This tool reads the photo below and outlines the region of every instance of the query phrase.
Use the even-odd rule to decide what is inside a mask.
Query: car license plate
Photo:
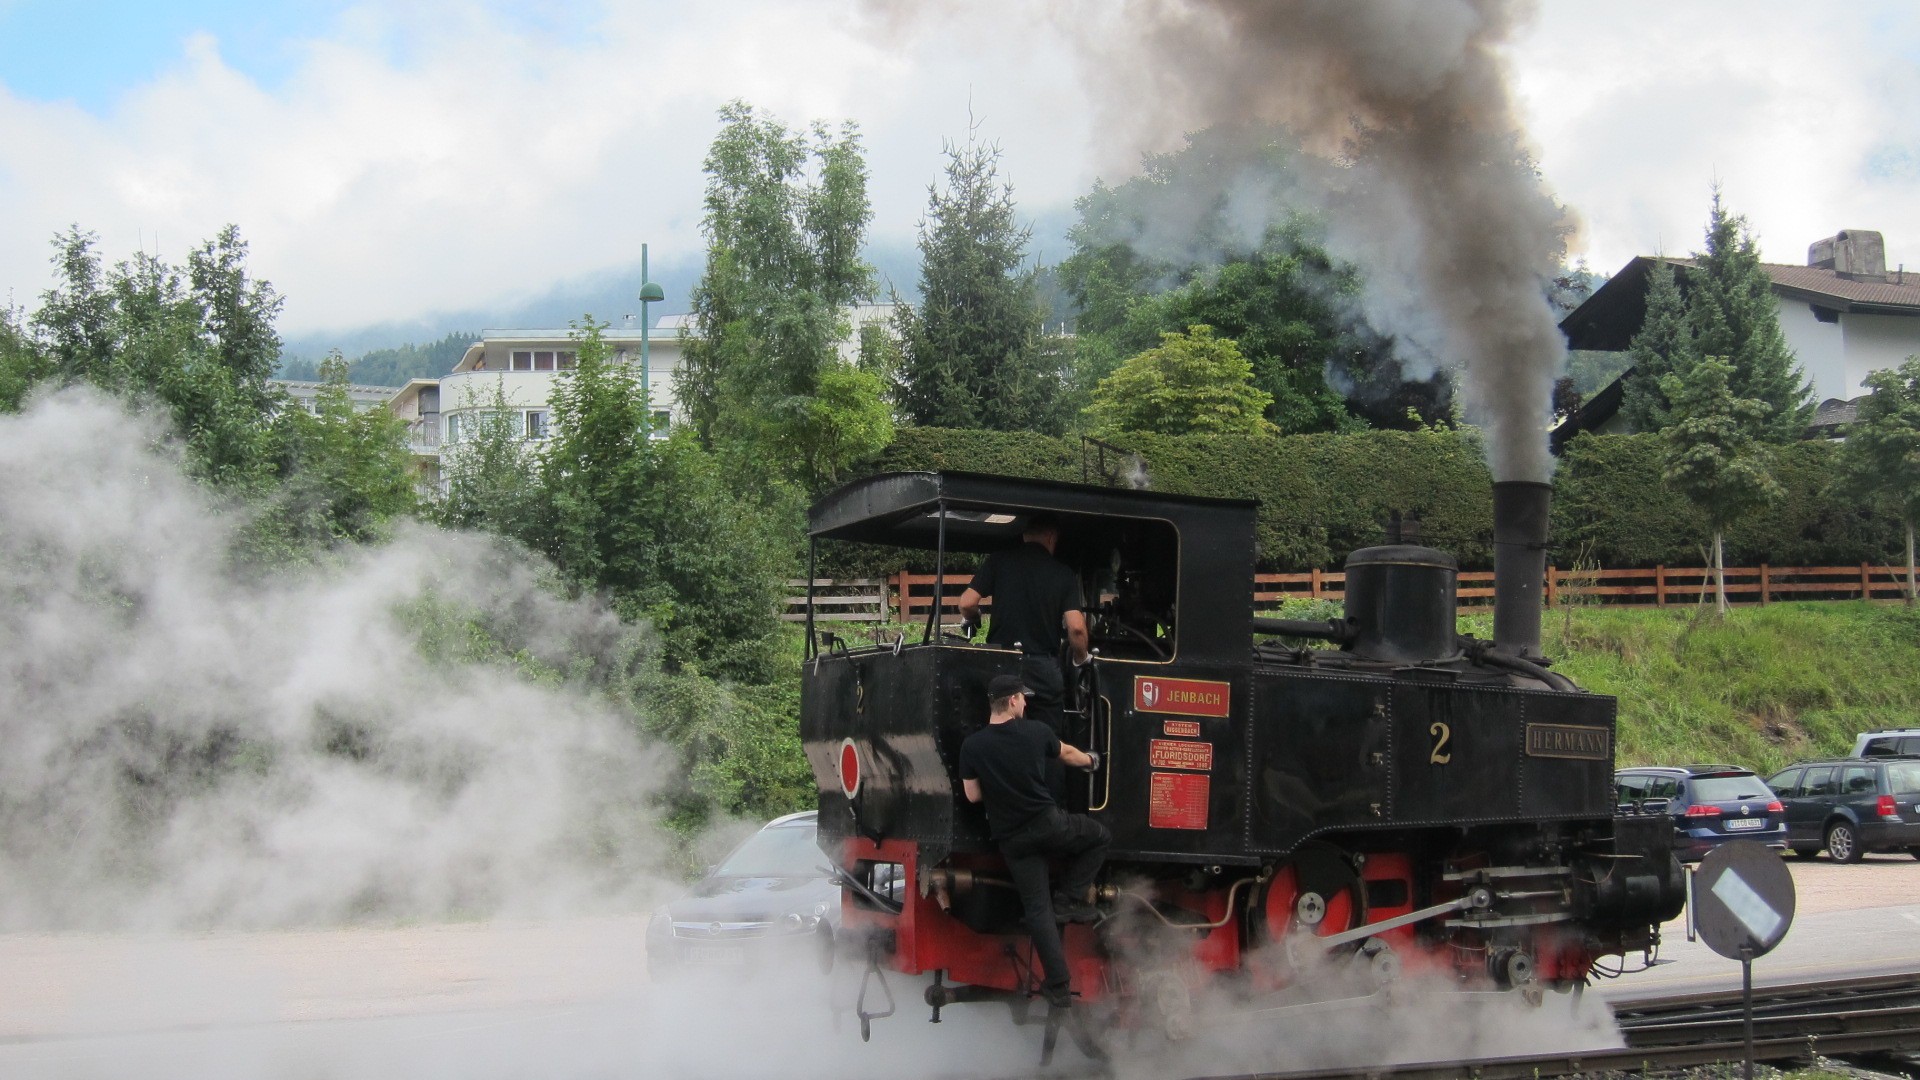
[[[727,945],[693,945],[687,949],[687,959],[692,963],[723,965],[737,965],[743,963],[744,953],[739,947]]]
[[[1764,828],[1768,823],[1766,819],[1740,819],[1727,821],[1725,826],[1728,831],[1746,831]]]

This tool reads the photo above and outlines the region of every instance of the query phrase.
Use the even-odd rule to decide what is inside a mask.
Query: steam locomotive
[[[858,480],[822,498],[809,513],[813,544],[856,541],[931,551],[938,597],[950,597],[949,555],[1013,547],[1035,513],[1061,521],[1057,556],[1081,575],[1095,659],[1070,677],[1066,742],[1100,752],[1099,769],[1072,782],[1068,807],[1103,822],[1114,837],[1099,890],[1106,920],[1063,928],[1076,992],[1111,1017],[1181,1036],[1193,1030],[1202,989],[1285,994],[1368,992],[1418,971],[1477,988],[1509,988],[1530,996],[1582,987],[1599,963],[1658,946],[1658,925],[1681,910],[1684,884],[1664,818],[1616,816],[1612,784],[1616,701],[1578,689],[1539,654],[1549,486],[1522,482],[1495,484],[1496,601],[1492,643],[1456,635],[1456,561],[1432,548],[1401,544],[1355,550],[1346,561],[1345,619],[1317,622],[1256,618],[1254,503],[951,472],[886,474]],[[1020,1017],[1041,976],[981,809],[965,800],[956,767],[961,741],[987,721],[987,681],[1019,671],[1020,655],[955,633],[938,602],[915,632],[859,645],[815,622],[810,595],[801,734],[818,786],[818,834],[843,883],[842,932],[866,966],[859,1007],[862,1029],[893,1010],[885,972],[933,975],[924,995],[934,1018],[957,1001],[1006,1000]]]

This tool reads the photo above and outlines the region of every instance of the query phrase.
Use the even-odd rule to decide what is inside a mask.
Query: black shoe
[[[1053,903],[1056,921],[1062,923],[1078,923],[1089,924],[1097,922],[1102,918],[1102,914],[1096,906],[1088,902],[1059,898],[1055,898]]]

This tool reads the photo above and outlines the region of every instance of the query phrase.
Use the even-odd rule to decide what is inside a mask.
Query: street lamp
[[[650,346],[648,305],[652,302],[665,301],[664,291],[661,286],[650,281],[648,270],[648,244],[642,243],[642,283],[638,299],[641,305],[642,353],[642,388],[645,413],[645,426],[650,438],[652,413],[650,390]]]

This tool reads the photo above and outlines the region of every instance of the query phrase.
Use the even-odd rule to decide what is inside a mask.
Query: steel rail
[[[1738,992],[1717,992],[1647,1000],[1620,1006],[1627,1048],[1558,1054],[1335,1068],[1208,1077],[1203,1080],[1521,1080],[1595,1072],[1634,1072],[1686,1068],[1741,1059],[1744,1053]],[[1756,1001],[1755,1061],[1808,1061],[1817,1057],[1920,1049],[1920,974],[1904,974],[1825,983],[1809,983],[1769,988]]]

